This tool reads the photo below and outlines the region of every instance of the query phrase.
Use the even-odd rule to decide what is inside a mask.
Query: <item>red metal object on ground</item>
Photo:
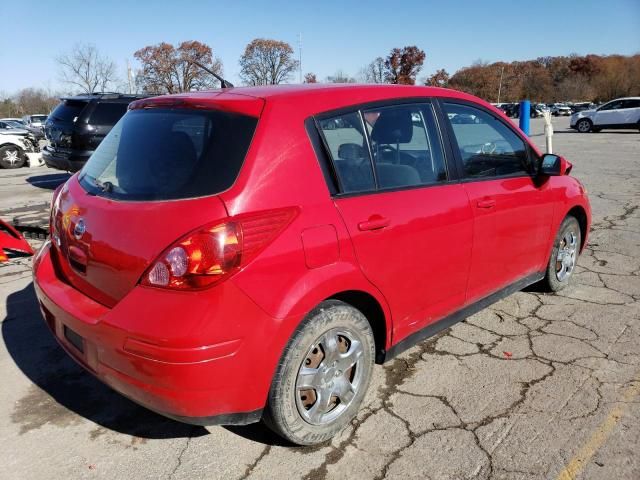
[[[32,248],[23,236],[12,226],[6,222],[0,219],[0,262],[4,262],[8,261],[8,258],[6,250],[16,251],[30,255],[35,254]]]

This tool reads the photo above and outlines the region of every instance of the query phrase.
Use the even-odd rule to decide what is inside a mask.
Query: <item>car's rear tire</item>
[[[581,232],[579,222],[575,217],[568,215],[561,224],[555,239],[547,267],[543,284],[546,290],[555,292],[561,290],[567,286],[571,277],[574,272],[581,246]]]
[[[580,119],[576,124],[576,129],[581,133],[587,133],[591,131],[592,131],[593,125],[591,121],[587,119]]]
[[[0,167],[7,169],[19,168],[24,165],[26,161],[25,156],[21,150],[21,149],[16,146],[12,145],[6,145],[0,148]]]
[[[369,385],[375,358],[375,343],[370,324],[361,312],[348,304],[337,300],[326,300],[310,312],[294,333],[285,349],[273,379],[263,420],[273,431],[295,444],[304,445],[320,444],[330,439],[343,429],[356,415]]]

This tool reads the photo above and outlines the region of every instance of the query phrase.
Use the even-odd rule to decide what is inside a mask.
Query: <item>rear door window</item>
[[[80,181],[83,187],[92,194],[123,200],[162,200],[192,198],[216,194],[228,189],[234,183],[249,148],[258,119],[250,116],[230,112],[178,109],[149,109],[130,111],[119,121],[101,143],[82,170]]]
[[[447,180],[447,175],[440,136],[431,104],[407,104],[375,108],[328,117],[323,117],[318,123],[331,157],[334,168],[339,180],[341,193],[353,193],[433,184]]]
[[[640,99],[631,99],[627,100],[624,100],[622,105],[621,108],[640,108]]]
[[[419,104],[408,104],[367,110],[362,113],[370,140],[371,148],[379,189],[420,185],[427,185],[447,180],[442,148],[431,105]]]
[[[126,113],[128,105],[127,103],[106,103],[98,102],[95,107],[87,123],[95,125],[114,125]]]

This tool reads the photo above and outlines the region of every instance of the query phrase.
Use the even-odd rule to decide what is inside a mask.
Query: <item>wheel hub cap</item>
[[[575,232],[569,230],[563,237],[559,246],[556,258],[556,276],[559,281],[565,281],[572,273],[575,267],[577,258],[577,236]]]
[[[332,422],[346,410],[353,400],[362,382],[362,373],[359,367],[359,362],[363,352],[362,344],[353,333],[345,330],[332,329],[321,336],[309,350],[299,370],[296,381],[296,405],[301,416],[309,423],[316,425],[322,425]]]

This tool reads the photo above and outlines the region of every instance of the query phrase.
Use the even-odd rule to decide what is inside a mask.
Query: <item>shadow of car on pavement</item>
[[[38,188],[49,190],[54,190],[60,185],[67,181],[71,176],[69,173],[64,173],[60,173],[39,175],[27,177],[26,180],[29,184]]]
[[[76,414],[83,417],[106,429],[146,439],[160,439],[198,437],[209,434],[207,428],[178,422],[155,413],[135,403],[111,389],[74,362],[58,344],[42,318],[32,282],[24,288],[9,295],[6,304],[6,316],[2,323],[2,336],[8,353],[18,367],[33,383],[37,390],[36,396],[48,395],[58,405],[64,407],[63,413],[73,419]],[[47,411],[48,399],[36,398],[28,393],[23,400],[17,402],[11,417],[13,422],[20,424],[21,431],[27,431],[49,423],[59,423],[60,412]],[[252,441],[269,445],[292,446],[261,423],[244,426],[225,426],[227,431]]]
[[[77,414],[105,428],[122,433],[149,439],[195,437],[208,434],[204,427],[188,425],[164,417],[138,405],[109,388],[78,365],[63,351],[42,319],[32,282],[26,287],[8,296],[6,306],[7,315],[2,324],[2,337],[9,354],[21,371],[42,391],[35,393],[48,395],[56,402],[70,411],[69,415]],[[47,412],[48,402],[28,394],[26,400],[37,404],[20,406],[21,401],[17,402],[11,417],[14,423],[21,424],[21,432],[50,422],[59,423],[60,412]]]

